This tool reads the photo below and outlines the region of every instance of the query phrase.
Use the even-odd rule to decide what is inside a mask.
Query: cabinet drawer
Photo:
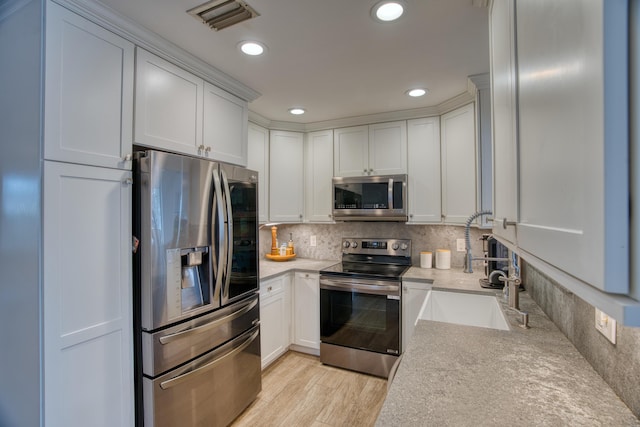
[[[261,282],[260,287],[260,297],[263,298],[268,297],[268,296],[282,292],[284,287],[284,277],[278,277],[278,278],[266,280]]]

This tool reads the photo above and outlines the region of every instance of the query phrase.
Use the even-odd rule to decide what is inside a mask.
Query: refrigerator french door
[[[179,420],[182,426],[199,425],[224,426],[236,417],[255,397],[261,388],[260,371],[257,238],[258,233],[257,198],[257,172],[196,158],[150,150],[135,153],[134,172],[134,235],[139,243],[134,258],[134,300],[135,304],[137,424],[148,426],[172,425],[169,420]],[[233,387],[224,371],[230,370],[236,373]],[[211,405],[212,399],[225,404]]]

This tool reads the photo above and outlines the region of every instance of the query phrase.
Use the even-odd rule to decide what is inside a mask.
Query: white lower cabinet
[[[260,332],[262,367],[263,369],[287,351],[290,343],[290,326],[291,310],[290,293],[292,274],[285,274],[272,279],[261,281],[260,288],[260,310],[261,328]]]
[[[403,281],[402,284],[402,351],[404,352],[409,341],[414,331],[416,322],[420,313],[420,310],[428,293],[431,288],[431,284],[421,282]]]
[[[296,272],[293,290],[293,329],[293,344],[313,350],[319,351],[320,347],[320,302],[319,275],[316,273]]]
[[[131,171],[45,161],[44,166],[43,308],[44,366],[44,423],[49,426],[134,426],[133,387],[132,287],[131,250]]]

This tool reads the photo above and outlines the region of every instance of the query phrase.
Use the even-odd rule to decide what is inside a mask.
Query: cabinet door
[[[215,160],[245,166],[247,165],[247,147],[248,107],[246,102],[205,81],[204,85],[203,130],[203,143],[205,147],[205,155]]]
[[[368,126],[358,126],[354,127],[334,129],[334,176],[341,177],[369,175],[369,161]]]
[[[134,426],[133,392],[133,374],[131,229],[131,172],[118,170],[45,161],[44,170],[43,312],[44,360],[44,413],[46,425]]]
[[[196,155],[204,154],[204,147],[202,143],[203,115],[202,111],[203,101],[203,80],[172,64],[138,47],[136,53],[136,87],[134,136],[137,144],[185,154]]]
[[[626,2],[566,0],[549,7],[546,2],[522,1],[517,4],[517,30],[519,142],[519,221],[517,227],[518,244],[522,249],[567,273],[603,291],[624,294],[629,292],[629,233],[628,116],[628,19]]]
[[[316,350],[320,350],[320,304],[319,281],[319,274],[305,273],[299,272],[295,274],[295,280],[293,290],[293,343],[298,345]]]
[[[426,118],[407,121],[408,145],[409,158],[408,162],[409,222],[416,223],[438,223],[442,221],[440,158],[440,129],[438,117]]]
[[[517,153],[516,87],[515,65],[514,2],[511,0],[492,3],[490,15],[491,71],[491,82],[493,134],[493,215],[495,219],[493,226],[493,234],[515,244],[516,240],[515,226],[504,227],[503,220],[513,222],[517,221],[517,168],[518,164]]]
[[[307,133],[304,150],[305,152],[305,166],[304,170],[305,178],[305,187],[304,191],[305,205],[305,221],[312,222],[332,222],[332,204],[333,150],[334,146],[332,130]]]
[[[441,118],[441,149],[442,171],[442,188],[443,218],[446,223],[459,224],[464,224],[470,215],[476,211],[477,207],[476,195],[477,189],[477,171],[474,104],[469,104],[465,106],[445,114]]]
[[[290,341],[290,317],[291,313],[290,304],[290,288],[291,276],[287,274],[276,278],[261,282],[260,287],[260,302],[261,356],[263,369],[287,351]]]
[[[431,288],[431,285],[419,282],[409,282],[403,281],[402,296],[402,302],[403,306],[402,311],[402,324],[403,328],[402,341],[402,351],[404,352],[412,336],[415,329],[415,324],[418,318],[420,311],[428,293]]]
[[[270,222],[286,222],[291,223],[302,222],[303,216],[303,189],[304,185],[303,164],[303,134],[298,132],[278,131],[270,131],[270,177],[269,181],[270,187],[269,196]]]
[[[369,126],[369,151],[368,155],[369,171],[370,175],[407,174],[407,129],[405,120],[397,122],[380,123]]]
[[[45,90],[44,155],[45,159],[131,170],[133,103],[133,80],[134,48],[133,44],[50,1],[47,5]]]
[[[247,168],[258,172],[258,188],[259,220],[260,223],[267,223],[269,211],[268,209],[269,181],[269,130],[249,122],[248,129],[248,149]]]

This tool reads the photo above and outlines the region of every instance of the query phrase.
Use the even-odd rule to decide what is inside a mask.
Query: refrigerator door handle
[[[178,385],[188,380],[193,376],[203,373],[213,368],[224,360],[234,356],[241,352],[245,349],[255,340],[259,333],[259,328],[257,328],[242,344],[227,353],[200,367],[191,371],[160,383],[160,388],[165,390]]]
[[[215,286],[213,295],[216,300],[219,298],[223,283],[224,276],[223,271],[226,262],[225,237],[225,218],[222,188],[220,178],[218,172],[214,171],[213,176],[215,199],[215,211],[212,216],[217,216],[217,219],[212,227],[212,242],[215,242],[215,228],[218,227],[218,239],[214,253],[218,255],[216,270],[214,271],[215,279]]]
[[[201,326],[200,326],[160,337],[159,342],[164,345],[194,335],[205,332],[209,330],[217,327],[222,324],[230,322],[239,317],[247,313],[257,305],[258,301],[257,298],[249,304],[238,310],[228,315]]]
[[[225,277],[222,290],[223,296],[223,301],[228,298],[231,275],[233,256],[233,215],[231,199],[231,193],[226,173],[223,168],[221,171],[222,183],[224,187],[225,200],[226,204],[226,219],[227,225],[226,244],[226,268],[224,274]]]

